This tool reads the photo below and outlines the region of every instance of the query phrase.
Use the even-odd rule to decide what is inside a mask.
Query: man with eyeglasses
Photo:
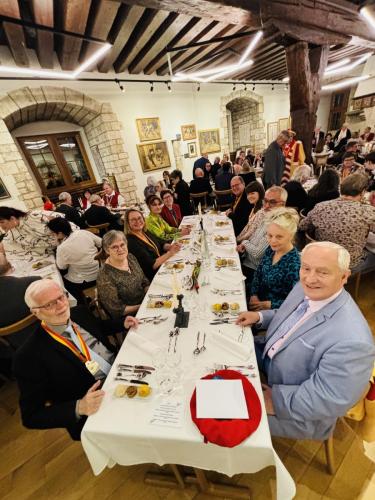
[[[273,186],[266,191],[263,201],[263,208],[256,213],[251,226],[246,235],[246,239],[242,240],[237,247],[237,251],[243,255],[242,270],[247,279],[247,286],[250,285],[255,271],[259,264],[268,245],[266,228],[264,221],[266,214],[275,208],[284,207],[287,200],[288,194],[285,189],[278,186]]]
[[[97,339],[105,340],[93,317],[81,314],[79,324],[72,320],[67,294],[58,284],[51,280],[43,279],[30,284],[25,293],[25,301],[31,312],[41,321],[36,329],[17,352],[15,358],[14,371],[20,390],[20,406],[23,425],[29,428],[45,429],[50,428],[66,428],[73,439],[79,440],[81,431],[87,417],[98,411],[104,395],[100,387],[102,381],[106,378],[115,355]],[[137,319],[128,316],[125,321],[125,329],[137,325]]]
[[[243,229],[248,222],[250,212],[253,207],[249,202],[245,190],[245,183],[242,177],[238,176],[235,176],[231,178],[230,184],[232,192],[235,197],[231,208],[226,211],[226,215],[232,220],[235,236],[239,235]]]

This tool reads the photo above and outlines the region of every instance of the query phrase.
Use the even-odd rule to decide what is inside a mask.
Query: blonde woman
[[[299,252],[294,246],[294,238],[297,231],[299,219],[298,213],[294,209],[288,208],[278,208],[269,213],[266,217],[265,223],[267,231],[267,236],[268,246],[256,271],[252,282],[250,295],[249,310],[257,311],[267,309],[278,309],[286,298],[294,286],[299,281],[300,259]]]

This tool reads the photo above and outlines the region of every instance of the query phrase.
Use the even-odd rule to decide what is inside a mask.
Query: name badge
[[[86,361],[85,365],[88,370],[93,376],[100,370],[100,366],[98,362],[96,361],[90,360],[92,361]]]

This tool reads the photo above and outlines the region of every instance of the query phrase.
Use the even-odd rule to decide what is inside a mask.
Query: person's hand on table
[[[232,213],[232,209],[230,207],[229,209],[225,211],[225,215],[228,216]]]
[[[262,384],[263,395],[267,414],[270,415],[275,415],[275,411],[273,406],[272,397],[272,388],[266,384]]]
[[[137,328],[139,323],[138,319],[132,316],[127,316],[124,321],[124,325],[125,329],[129,330],[131,328]]]
[[[101,382],[99,379],[87,392],[85,396],[80,400],[78,402],[78,406],[77,410],[79,415],[86,416],[92,415],[97,412],[100,406],[104,396],[105,392],[99,388]]]
[[[190,227],[185,226],[181,228],[181,235],[184,236],[190,234]]]
[[[246,326],[251,325],[257,323],[260,319],[260,315],[256,312],[243,312],[241,313],[240,313],[236,321],[236,324],[240,326]]]
[[[250,297],[249,306],[249,310],[252,311],[259,311],[264,310],[271,309],[271,301],[260,301],[258,297],[258,296],[255,295]]]
[[[172,244],[171,244],[169,249],[168,251],[171,255],[175,255],[177,252],[181,250],[182,246],[180,243],[176,242]]]
[[[237,252],[241,253],[245,252],[245,247],[243,243],[240,243],[236,248]]]

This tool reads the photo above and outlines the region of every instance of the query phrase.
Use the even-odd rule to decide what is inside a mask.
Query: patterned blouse
[[[176,228],[171,227],[160,215],[150,213],[145,219],[146,225],[146,230],[150,233],[155,236],[159,239],[165,242],[170,242],[176,236],[180,235],[180,231]]]
[[[261,301],[271,301],[271,308],[276,309],[280,307],[294,286],[299,281],[300,259],[299,252],[295,247],[283,256],[276,264],[272,264],[272,260],[275,252],[269,247],[268,247],[255,273],[251,288],[251,295],[257,295]]]
[[[128,253],[128,260],[130,272],[118,269],[107,263],[100,269],[97,280],[98,299],[108,314],[114,319],[125,317],[124,310],[127,305],[136,305],[141,303],[145,295],[145,288],[149,286],[149,281],[145,276],[134,255]]]
[[[319,241],[330,241],[341,245],[349,251],[351,259],[350,269],[353,269],[359,264],[364,256],[364,250],[369,232],[375,232],[375,207],[356,201],[340,198],[334,200],[318,203],[305,219],[300,222],[299,227],[302,231],[310,231],[315,230],[315,233],[310,235]]]

